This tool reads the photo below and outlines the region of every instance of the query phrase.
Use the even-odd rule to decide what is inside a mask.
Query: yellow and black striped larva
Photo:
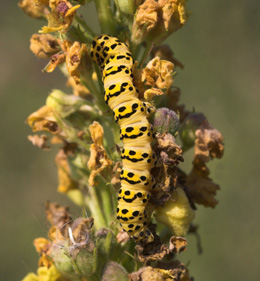
[[[113,37],[106,35],[102,35],[95,38],[91,47],[91,56],[95,62],[99,64],[103,72],[103,80],[105,92],[105,101],[113,111],[115,121],[120,125],[120,138],[123,142],[124,146],[121,155],[123,166],[120,177],[121,185],[118,196],[118,200],[117,217],[122,227],[135,241],[152,242],[154,238],[147,225],[146,207],[149,199],[151,189],[155,187],[154,179],[150,172],[155,160],[155,155],[151,147],[151,142],[153,137],[152,126],[147,120],[153,108],[150,104],[139,100],[137,90],[133,84],[133,61],[132,56],[126,44]]]

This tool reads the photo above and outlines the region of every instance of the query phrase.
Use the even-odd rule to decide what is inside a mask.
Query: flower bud
[[[133,15],[135,10],[134,0],[115,0],[115,4],[116,4],[118,10],[123,14],[129,15]]]
[[[186,235],[187,231],[189,230],[190,224],[194,217],[194,212],[191,207],[188,199],[183,189],[179,187],[173,193],[173,195],[177,192],[177,199],[174,198],[167,201],[164,206],[156,209],[156,219],[160,222],[166,225],[171,231],[174,235],[178,236],[182,236]]]
[[[76,278],[77,280],[77,276],[74,269],[73,265],[73,261],[66,251],[64,247],[64,249],[60,248],[57,246],[58,247],[54,247],[52,251],[51,256],[53,258],[55,266],[60,273],[65,277],[70,278]]]
[[[95,248],[94,247],[93,252],[86,249],[84,249],[80,250],[76,258],[76,261],[77,267],[79,270],[82,276],[90,276],[96,272],[97,271],[97,267],[99,264],[97,258],[97,248]]]
[[[167,132],[173,135],[174,135],[177,133],[179,124],[179,117],[174,111],[170,110],[167,108],[159,108],[158,110],[157,108],[154,118],[154,129],[161,134],[162,134],[165,132]]]
[[[99,257],[107,259],[111,256],[114,251],[115,253],[115,249],[117,245],[117,240],[116,238],[110,229],[102,228],[96,233],[96,244],[98,249],[98,253]]]
[[[46,105],[51,107],[55,109],[61,116],[63,118],[64,118],[74,113],[85,103],[84,99],[81,98],[73,95],[68,95],[59,90],[53,90],[53,91],[48,97],[46,101]]]
[[[207,122],[207,120],[203,113],[190,113],[185,119],[180,126],[179,133],[181,139],[183,144],[183,149],[186,150],[190,148],[194,145],[195,139],[195,131],[205,122]]]
[[[109,261],[105,266],[102,273],[102,277],[101,281],[127,281],[129,280],[127,271],[126,271],[124,267],[123,267],[119,264],[113,261]]]

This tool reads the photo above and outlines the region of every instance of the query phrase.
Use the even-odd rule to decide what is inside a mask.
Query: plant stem
[[[94,224],[97,230],[98,229],[108,226],[103,213],[101,209],[100,202],[99,202],[96,190],[96,187],[89,187],[89,194],[91,195],[86,198],[87,202],[86,203],[89,207],[94,218],[95,219]]]
[[[88,33],[88,37],[93,40],[94,36],[95,38],[95,34],[92,30],[82,18],[81,20],[81,17],[77,15],[75,15],[75,19]]]
[[[152,49],[154,43],[152,42],[154,41],[148,41],[147,44],[146,48],[139,63],[139,65],[141,68],[149,55]]]
[[[115,27],[113,19],[113,16],[111,8],[110,1],[108,0],[95,0],[95,2],[97,13],[98,15],[101,28],[101,32],[107,34],[114,35],[115,33]]]

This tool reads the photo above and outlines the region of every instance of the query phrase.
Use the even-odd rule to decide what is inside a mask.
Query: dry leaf
[[[204,175],[198,170],[194,167],[189,175],[188,174],[186,185],[188,189],[189,194],[194,202],[200,204],[204,205],[206,207],[210,207],[214,208],[217,204],[219,202],[215,199],[216,191],[220,189],[219,185],[214,183],[211,179]]]
[[[221,133],[206,122],[205,122],[196,130],[195,135],[196,135],[195,142],[195,152],[194,161],[193,163],[196,168],[196,166],[200,167],[211,159],[216,158],[220,158],[223,156],[224,150],[223,137]]]

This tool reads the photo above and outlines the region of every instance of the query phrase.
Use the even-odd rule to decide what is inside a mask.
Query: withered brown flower
[[[60,50],[60,48],[57,39],[53,36],[49,34],[33,34],[30,40],[30,48],[31,50],[37,57],[42,58],[49,58]]]
[[[44,26],[39,32],[40,33],[46,33],[55,32],[59,31],[65,33],[71,25],[75,15],[76,11],[80,6],[81,5],[72,6],[72,5],[69,1],[63,0],[50,0],[49,2],[49,6],[51,9],[51,13],[47,16],[48,22],[48,26]]]
[[[112,166],[113,162],[109,159],[104,148],[103,143],[103,138],[104,132],[103,128],[99,123],[95,121],[89,128],[91,135],[91,136],[93,143],[90,148],[90,157],[88,162],[88,166],[91,171],[91,173],[89,177],[89,185],[92,186],[96,185],[98,183],[95,181],[95,177],[99,174],[102,173],[105,169],[111,166]]]

